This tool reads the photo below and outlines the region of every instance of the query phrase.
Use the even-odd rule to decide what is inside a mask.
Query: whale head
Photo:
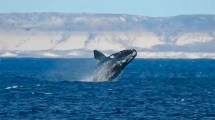
[[[136,57],[137,53],[138,52],[134,49],[129,49],[127,50],[123,50],[117,53],[115,53],[111,55],[108,57],[110,61],[114,62],[116,62],[112,64],[117,64],[123,67],[125,67]]]

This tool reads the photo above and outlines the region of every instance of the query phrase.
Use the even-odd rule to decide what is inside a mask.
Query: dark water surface
[[[126,119],[130,120],[137,119],[142,119],[146,120],[155,119],[160,119],[167,120],[178,119],[182,120],[189,119],[215,120],[215,60],[208,60],[204,59],[194,60],[168,60],[162,59],[158,60],[150,59],[136,59],[129,64],[117,81],[113,82],[94,83],[92,82],[82,82],[88,79],[88,75],[93,72],[96,62],[92,59],[26,59],[5,59],[0,59],[0,120],[15,119],[21,120],[40,119],[54,120],[81,119]]]

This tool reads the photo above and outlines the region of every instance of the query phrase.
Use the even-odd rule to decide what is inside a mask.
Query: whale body
[[[128,50],[123,50],[119,52],[113,54],[107,57],[104,54],[97,50],[94,50],[94,58],[99,61],[98,62],[95,70],[91,76],[91,78],[94,82],[98,82],[111,81],[115,80],[129,63],[136,57],[137,53],[138,52],[134,49],[126,49]]]

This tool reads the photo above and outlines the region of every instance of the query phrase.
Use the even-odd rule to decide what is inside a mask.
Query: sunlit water
[[[95,67],[96,63],[93,59],[0,59],[0,120],[15,119],[48,119],[52,120],[71,119],[144,119],[183,119],[196,119],[215,120],[215,60],[168,60],[136,59],[128,65],[117,81],[111,82],[100,82],[96,83],[88,79]]]

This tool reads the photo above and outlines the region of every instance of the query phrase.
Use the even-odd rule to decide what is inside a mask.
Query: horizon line
[[[200,14],[195,13],[191,14],[181,14],[169,16],[150,16],[144,15],[132,14],[116,13],[102,13],[86,12],[3,12],[5,13],[0,13],[1,14],[50,14],[48,13],[53,14],[81,14],[85,15],[83,14],[90,15],[124,15],[135,16],[150,17],[158,18],[161,17],[170,17],[183,16],[198,15],[215,15],[215,14],[211,14],[211,13],[204,14],[200,13]]]

